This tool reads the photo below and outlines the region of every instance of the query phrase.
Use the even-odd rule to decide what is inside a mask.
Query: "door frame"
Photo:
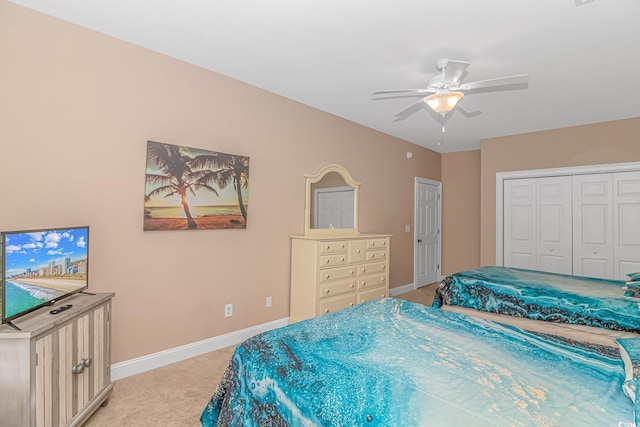
[[[495,239],[496,247],[496,260],[495,265],[499,266],[503,266],[504,262],[504,202],[504,181],[510,179],[548,177],[567,175],[623,172],[640,170],[640,162],[628,162],[626,163],[619,163],[581,166],[516,171],[496,173],[496,235]]]
[[[417,226],[418,192],[418,183],[433,185],[437,186],[438,202],[437,210],[438,214],[438,221],[437,225],[438,229],[437,248],[437,281],[442,281],[441,266],[441,260],[442,252],[441,248],[442,234],[442,182],[430,179],[418,177],[416,176],[414,180],[414,212],[413,235],[413,251],[414,255],[413,266],[413,290],[419,289],[416,283],[418,261],[417,260],[418,255],[417,246]]]

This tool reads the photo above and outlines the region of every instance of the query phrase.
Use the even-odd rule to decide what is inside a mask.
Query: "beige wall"
[[[495,265],[496,201],[496,172],[577,166],[640,161],[640,118],[629,119],[547,131],[483,140],[481,147],[481,265]]]
[[[480,261],[480,164],[481,158],[480,150],[442,154],[442,208],[443,212],[442,225],[442,274],[446,275],[461,271],[479,267]]]
[[[329,163],[342,163],[361,184],[360,191],[360,231],[392,233],[390,279],[391,287],[413,283],[413,235],[404,231],[405,224],[413,224],[413,193],[415,176],[441,180],[441,155],[208,71],[0,0],[0,55],[3,64],[0,85],[0,175],[2,202],[1,230],[90,225],[90,287],[92,291],[114,291],[112,362],[118,362],[282,318],[289,315],[290,235],[303,232],[304,176]],[[248,227],[244,230],[142,232],[146,140],[157,141],[250,156]],[[234,317],[224,319],[224,303],[234,303]],[[264,308],[265,296],[273,296],[273,308]],[[415,155],[410,161],[405,157],[408,149]]]

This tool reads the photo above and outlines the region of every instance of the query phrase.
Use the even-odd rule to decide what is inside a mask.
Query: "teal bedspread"
[[[387,298],[365,303],[343,310],[254,336],[237,347],[223,378],[201,416],[202,426],[494,426],[605,426],[632,425],[634,418],[633,401],[623,393],[625,372],[618,348],[581,343],[534,333],[397,299]]]
[[[433,306],[437,308],[447,304],[488,312],[560,323],[577,324],[604,328],[614,330],[640,333],[640,310],[638,301],[625,297],[624,281],[606,280],[495,266],[489,266],[457,273],[446,277],[437,288]]]

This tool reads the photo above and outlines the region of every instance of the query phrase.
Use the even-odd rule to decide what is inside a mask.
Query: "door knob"
[[[416,240],[419,242],[417,243],[422,243],[422,240],[420,239]]]

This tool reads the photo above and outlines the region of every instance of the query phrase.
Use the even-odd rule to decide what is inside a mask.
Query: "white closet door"
[[[573,275],[612,279],[614,275],[613,260],[613,237],[612,174],[604,173],[605,174],[573,175]]]
[[[537,255],[536,269],[561,274],[572,274],[573,270],[572,245],[572,183],[571,176],[556,176],[558,177],[536,178],[537,210],[537,216],[535,220],[537,231],[536,251]]]
[[[530,179],[516,179],[504,181],[504,257],[503,266],[528,269],[536,269],[536,232],[535,221],[536,211],[535,207],[536,201],[536,189],[535,178]]]
[[[614,263],[613,270],[614,278],[620,280],[627,280],[627,274],[640,271],[640,171],[634,172],[621,172],[613,174],[613,219],[614,241]]]

